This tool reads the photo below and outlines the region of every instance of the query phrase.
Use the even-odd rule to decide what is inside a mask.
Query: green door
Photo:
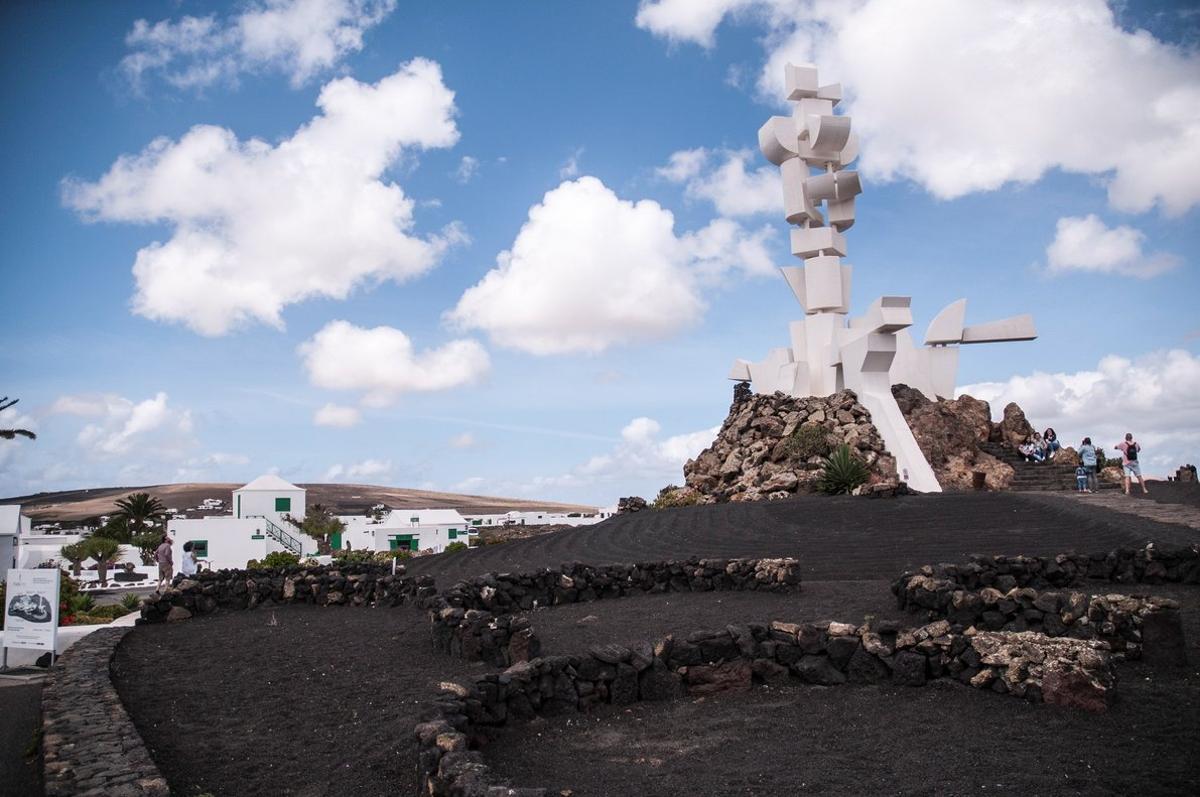
[[[333,534],[332,533],[330,541],[332,550],[336,551],[341,550],[342,544],[342,532],[337,532]]]

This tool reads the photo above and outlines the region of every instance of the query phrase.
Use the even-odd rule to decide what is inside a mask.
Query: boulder
[[[1003,418],[998,425],[999,441],[1014,449],[1031,438],[1035,431],[1018,404],[1011,402],[1004,407]]]
[[[621,497],[618,502],[617,510],[618,514],[631,513],[641,511],[647,509],[648,505],[645,499],[638,496],[631,496],[629,497]]]

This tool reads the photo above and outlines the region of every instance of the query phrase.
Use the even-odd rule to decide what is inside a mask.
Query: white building
[[[346,530],[337,537],[341,547],[379,551],[397,550],[442,552],[447,545],[456,542],[469,544],[470,536],[477,533],[460,513],[452,509],[399,509],[390,511],[378,520],[363,516],[337,516],[346,526]]]
[[[513,525],[561,525],[578,526],[595,524],[615,514],[615,510],[598,510],[593,513],[566,513],[541,510],[521,511],[511,511],[501,514],[474,514],[466,516],[468,521],[476,531],[481,527]]]
[[[174,562],[177,571],[184,555],[183,545],[191,541],[198,559],[205,560],[212,569],[243,569],[249,560],[260,560],[271,552],[284,551],[304,557],[316,554],[317,541],[303,534],[287,521],[288,517],[303,518],[306,511],[306,491],[275,475],[269,474],[260,477],[232,492],[232,515],[207,517],[198,519],[173,518],[168,521],[168,531],[173,539]]]
[[[31,519],[21,513],[21,505],[2,505],[0,509],[0,581],[4,580],[9,569],[19,567],[17,553],[20,536],[29,534],[31,530]]]

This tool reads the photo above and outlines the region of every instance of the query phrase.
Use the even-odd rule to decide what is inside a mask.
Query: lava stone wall
[[[544,795],[541,789],[506,790],[495,784],[479,751],[470,749],[472,741],[485,735],[485,728],[542,716],[582,712],[600,704],[623,705],[750,688],[753,683],[794,679],[827,687],[852,682],[920,686],[939,678],[955,678],[968,685],[1030,700],[1098,711],[1107,707],[1115,683],[1110,656],[1101,642],[1051,638],[1031,633],[998,633],[954,634],[948,621],[943,620],[915,629],[899,629],[894,622],[860,626],[838,623],[783,623],[732,625],[724,629],[695,632],[680,640],[669,637],[628,647],[614,644],[593,647],[583,655],[552,655],[516,663],[501,673],[486,674],[468,686],[448,682],[415,731],[420,751],[419,765],[428,795]]]
[[[359,565],[282,568],[257,570],[223,570],[215,572],[202,572],[188,578],[177,578],[171,587],[147,597],[143,602],[141,613],[142,620],[149,623],[186,619],[194,614],[207,614],[221,609],[236,610],[250,609],[269,602],[276,604],[305,603],[321,605],[376,606],[396,606],[406,602],[427,599],[436,592],[433,579],[428,576],[408,577],[400,571],[393,575],[390,566]]]
[[[1025,557],[973,557],[969,563],[925,566],[915,573],[906,572],[891,586],[901,608],[926,612],[929,619],[944,618],[961,627],[975,627],[986,630],[1035,631],[1051,636],[1101,640],[1129,659],[1143,657],[1158,664],[1186,664],[1186,645],[1177,602],[1159,597],[1111,594],[1093,595],[1059,588],[1096,579],[1126,583],[1198,582],[1200,578],[1200,556],[1196,549],[1161,549],[1149,547],[1137,551],[1126,549],[1091,555],[1064,554],[1053,558]]]
[[[45,688],[42,705],[45,794],[50,797],[169,797],[168,786],[150,757],[140,736],[128,716],[111,681],[110,666],[116,644],[132,628],[127,626],[97,630],[78,641],[62,655]]]
[[[754,590],[789,591],[801,589],[798,559],[691,559],[687,560],[595,566],[567,562],[557,570],[545,569],[523,574],[490,574],[460,582],[423,603],[429,609],[433,642],[437,649],[471,660],[481,660],[499,667],[539,656],[541,646],[527,618],[511,616],[513,612],[549,606],[651,593]]]
[[[1086,580],[1100,580],[1118,583],[1175,583],[1200,584],[1200,547],[1164,547],[1150,545],[1141,549],[1118,549],[1104,553],[1082,554],[1068,553],[1050,557],[1000,556],[973,556],[967,563],[926,565],[918,571],[903,573],[893,587],[893,592],[899,594],[897,586],[914,575],[923,575],[952,581],[956,588],[975,590],[992,587],[1006,593],[1014,587],[1032,587],[1039,590],[1056,589],[1083,584]]]

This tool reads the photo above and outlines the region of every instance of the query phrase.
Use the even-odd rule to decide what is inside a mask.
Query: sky
[[[1054,426],[1069,445],[1088,435],[1108,449],[1130,430],[1142,441],[1144,468],[1157,476],[1200,458],[1200,208],[1200,9],[1170,2],[887,0],[660,0],[593,2],[418,3],[389,0],[177,0],[173,2],[11,2],[0,7],[0,267],[6,307],[0,394],[21,399],[0,421],[37,432],[37,440],[0,441],[0,496],[74,488],[194,481],[243,482],[270,471],[296,482],[346,481],[609,506],[621,495],[653,496],[714,438],[731,402],[730,364],[787,344],[787,323],[803,314],[776,269],[791,263],[778,171],[757,152],[757,128],[781,112],[784,63],[816,63],[823,82],[841,82],[862,153],[856,164],[864,185],[846,260],[854,266],[853,314],[881,295],[911,295],[917,338],[942,306],[965,297],[968,324],[1033,313],[1037,341],[964,347],[957,383],[999,411],[1015,399],[1037,427]]]

